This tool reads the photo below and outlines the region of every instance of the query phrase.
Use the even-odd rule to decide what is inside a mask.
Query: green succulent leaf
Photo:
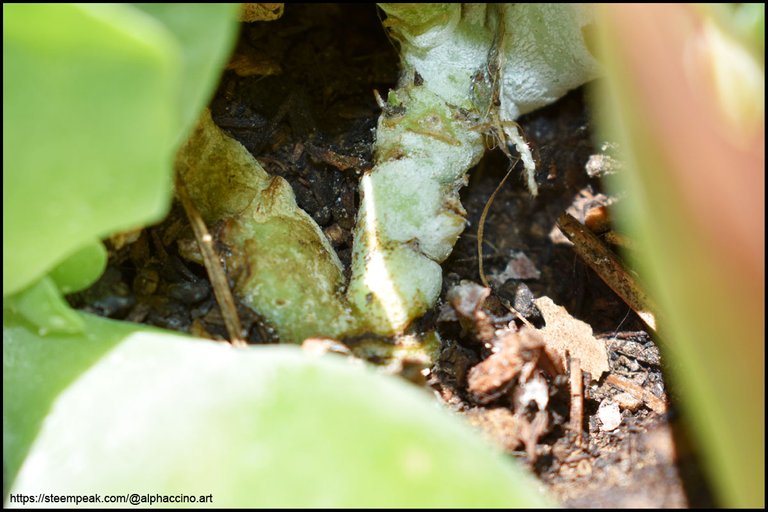
[[[162,218],[168,207],[175,108],[171,108],[177,79],[176,63],[178,48],[168,33],[132,8],[121,5],[4,5],[3,67],[4,79],[3,188],[3,288],[4,296],[28,285],[94,238]]]
[[[99,277],[106,268],[107,260],[107,250],[99,240],[93,240],[59,264],[48,274],[63,294],[67,294],[76,292],[85,289]]]
[[[116,494],[134,493],[212,495],[214,506],[304,507],[409,506],[544,506],[548,504],[535,490],[534,483],[421,390],[336,356],[309,358],[297,346],[262,347],[239,350],[224,345],[185,338],[82,314],[85,334],[40,337],[13,313],[7,313],[3,341],[3,373],[4,455],[13,493]]]
[[[96,238],[161,220],[170,204],[172,164],[176,144],[208,96],[218,75],[217,68],[231,46],[235,21],[232,6],[171,6],[146,8],[165,23],[129,5],[17,5],[3,5],[3,216],[3,297],[23,289]],[[198,40],[193,36],[198,32],[219,35]],[[167,21],[175,16],[179,23]]]
[[[133,5],[158,20],[173,34],[180,46],[181,54],[181,72],[180,91],[176,98],[179,111],[180,132],[178,142],[182,141],[192,127],[202,109],[208,102],[220,77],[222,64],[229,55],[237,34],[237,20],[240,4],[198,4],[193,6],[163,3]]]
[[[79,315],[66,303],[55,283],[49,276],[45,276],[27,288],[16,294],[6,302],[4,300],[4,306],[16,312],[33,325],[40,335],[44,335],[49,332],[62,333],[75,333],[83,330],[83,322]]]

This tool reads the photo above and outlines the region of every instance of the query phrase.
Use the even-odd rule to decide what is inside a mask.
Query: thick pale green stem
[[[549,103],[595,76],[598,67],[584,44],[581,29],[587,18],[578,8],[570,6],[507,6],[442,4],[380,4],[389,17],[384,23],[400,44],[402,67],[399,89],[389,96],[389,105],[379,123],[375,147],[376,167],[361,180],[361,208],[355,233],[352,280],[349,289],[349,301],[361,312],[365,328],[380,334],[396,334],[433,305],[440,291],[442,274],[439,264],[447,257],[466,223],[458,192],[467,180],[466,173],[484,154],[483,123],[494,123],[520,151],[529,177],[529,188],[535,194],[534,165],[529,149],[511,121],[526,112]]]
[[[283,179],[269,177],[241,145],[225,136],[206,117],[201,124],[210,134],[202,138],[200,127],[179,158],[179,171],[209,222],[225,221],[220,240],[229,247],[228,270],[236,275],[235,291],[278,330],[281,339],[299,342],[310,336],[395,335],[403,332],[410,323],[434,305],[442,286],[441,262],[447,258],[466,224],[458,190],[467,183],[467,171],[478,162],[485,150],[483,133],[491,129],[517,147],[523,158],[534,194],[533,161],[527,145],[511,123],[519,114],[551,102],[594,76],[597,68],[586,48],[580,31],[585,21],[578,8],[563,6],[424,4],[381,4],[388,16],[384,23],[400,45],[402,69],[398,89],[390,93],[379,122],[375,145],[375,167],[360,180],[361,205],[354,235],[352,277],[345,296],[340,261],[313,220],[297,207],[289,186]]]
[[[353,318],[343,298],[343,271],[338,258],[321,230],[308,214],[298,207],[291,186],[282,178],[269,175],[241,144],[223,133],[211,120],[210,112],[206,111],[191,137],[177,157],[177,171],[185,182],[193,200],[208,223],[214,225],[221,221],[220,240],[228,249],[226,256],[227,267],[235,282],[235,291],[246,304],[261,315],[276,328],[282,340],[299,342],[310,336],[341,336],[352,330]]]
[[[434,304],[439,294],[442,274],[440,264],[450,253],[465,224],[465,212],[459,200],[458,190],[466,183],[466,171],[478,161],[484,150],[482,135],[472,130],[469,121],[460,117],[437,95],[424,86],[414,86],[398,89],[395,108],[405,108],[403,115],[382,116],[378,127],[376,167],[360,181],[361,206],[355,232],[352,279],[348,294],[350,301],[362,314],[366,329],[381,334],[394,334],[403,330],[411,320],[421,315]]]

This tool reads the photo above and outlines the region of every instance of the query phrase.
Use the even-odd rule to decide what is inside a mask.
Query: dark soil
[[[240,142],[271,172],[286,178],[293,187],[298,203],[323,228],[347,268],[358,201],[357,184],[360,175],[371,167],[374,132],[379,112],[372,90],[384,93],[397,82],[397,53],[386,36],[373,5],[287,5],[282,20],[244,24],[235,58],[223,77],[211,105],[214,120]],[[430,383],[441,401],[460,412],[511,456],[522,459],[566,507],[676,507],[711,504],[689,451],[678,442],[680,428],[671,421],[675,411],[659,415],[643,403],[623,407],[619,428],[604,432],[596,414],[600,403],[622,392],[604,381],[585,384],[584,443],[580,448],[568,426],[570,401],[566,376],[551,380],[547,428],[532,446],[525,446],[513,432],[520,427],[509,393],[482,404],[468,391],[467,372],[491,354],[479,338],[447,312],[446,292],[464,279],[480,283],[477,256],[477,227],[484,205],[508,169],[508,160],[498,150],[489,153],[472,173],[470,184],[461,194],[469,225],[444,265],[443,295],[436,309],[419,322],[419,329],[437,328],[443,342],[440,357],[431,373]],[[497,195],[485,222],[484,267],[493,284],[493,294],[480,306],[501,326],[513,320],[500,304],[506,300],[538,327],[543,323],[531,299],[546,295],[576,318],[588,323],[607,349],[612,372],[661,397],[670,394],[665,383],[664,362],[643,323],[573,251],[554,221],[566,209],[581,221],[589,209],[615,200],[602,193],[599,178],[588,176],[584,165],[600,150],[592,142],[593,131],[583,91],[576,90],[555,104],[519,120],[537,158],[540,195],[533,199],[525,188],[522,177],[510,179]],[[180,258],[178,246],[195,242],[182,209],[176,205],[167,220],[128,239],[112,239],[110,266],[100,281],[87,291],[68,297],[72,305],[108,316],[219,339],[227,335],[204,268]],[[249,309],[238,307],[250,343],[276,342],[268,327]],[[537,271],[524,278],[499,278],[510,260],[524,254]]]

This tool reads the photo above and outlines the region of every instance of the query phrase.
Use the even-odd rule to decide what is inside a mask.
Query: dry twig
[[[208,230],[199,212],[192,202],[183,180],[177,176],[176,183],[176,192],[185,210],[204,259],[205,266],[211,282],[215,296],[220,307],[225,324],[232,346],[243,347],[247,345],[242,336],[242,328],[231,291],[228,284],[226,275],[223,269],[219,258],[212,244],[213,239]]]
[[[627,272],[619,258],[602,243],[597,236],[577,221],[574,217],[567,213],[563,213],[559,218],[557,223],[562,231],[574,245],[574,250],[601,278],[605,283],[625,301],[652,330],[656,332],[657,326],[655,308],[632,275]]]
[[[581,447],[583,444],[582,428],[583,424],[583,404],[584,400],[583,391],[583,376],[579,358],[570,358],[570,395],[571,400],[570,407],[570,428],[575,436],[577,446]]]
[[[642,400],[650,409],[659,414],[664,414],[667,410],[666,400],[658,397],[649,391],[643,388],[635,383],[617,375],[613,374],[607,376],[605,382],[619,389],[628,393],[638,399]]]

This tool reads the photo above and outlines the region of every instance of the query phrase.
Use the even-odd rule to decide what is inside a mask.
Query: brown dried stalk
[[[199,212],[191,200],[183,180],[177,174],[176,185],[176,192],[186,212],[202,254],[207,272],[211,281],[215,297],[220,307],[231,345],[238,347],[244,347],[248,345],[242,337],[242,328],[232,294],[220,259],[213,246],[213,240]]]

